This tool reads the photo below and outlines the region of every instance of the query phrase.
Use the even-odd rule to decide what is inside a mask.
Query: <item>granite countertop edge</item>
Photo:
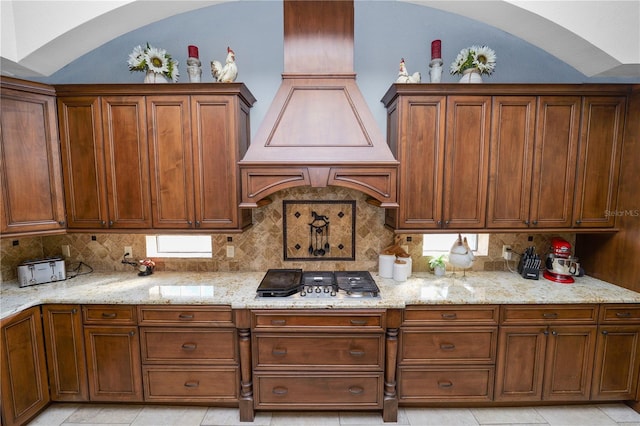
[[[430,273],[414,273],[406,282],[397,282],[371,273],[380,288],[380,298],[311,299],[289,298],[257,298],[255,291],[265,272],[168,272],[160,271],[142,278],[134,273],[114,273],[97,272],[68,279],[64,281],[20,288],[17,281],[4,282],[0,286],[0,318],[4,319],[25,309],[42,304],[112,304],[207,305],[224,305],[236,309],[402,309],[408,305],[517,304],[640,303],[640,293],[591,277],[577,277],[574,284],[555,283],[542,278],[538,280],[527,280],[512,272],[467,272],[464,276],[460,273],[438,277]]]

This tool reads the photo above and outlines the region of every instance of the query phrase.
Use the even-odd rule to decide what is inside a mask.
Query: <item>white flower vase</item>
[[[436,266],[434,269],[434,274],[437,276],[444,276],[446,272],[446,270],[444,266]]]
[[[459,81],[459,83],[481,83],[483,82],[482,78],[480,74],[476,68],[470,68],[472,69],[467,69],[463,71],[462,76]]]
[[[152,71],[147,71],[146,75],[144,79],[144,83],[168,83],[168,81],[166,77],[162,74],[156,73]]]

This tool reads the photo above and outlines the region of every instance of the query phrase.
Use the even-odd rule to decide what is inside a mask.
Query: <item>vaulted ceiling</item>
[[[520,38],[550,53],[587,76],[628,77],[640,77],[640,0],[602,1],[528,1],[506,0],[473,1],[397,0],[422,5],[461,15],[493,26]],[[0,4],[1,36],[1,74],[21,77],[48,76],[79,57],[103,44],[128,32],[159,20],[192,10],[234,0],[165,1],[131,0],[64,1],[2,0]]]

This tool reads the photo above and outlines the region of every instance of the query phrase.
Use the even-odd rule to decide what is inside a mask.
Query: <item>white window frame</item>
[[[184,235],[163,234],[159,235],[146,235],[146,256],[152,258],[212,258],[212,240],[211,235]]]
[[[453,234],[423,234],[423,256],[437,257],[443,254],[448,254],[452,246],[458,237],[458,233]],[[462,234],[463,239],[466,235],[467,238],[474,237],[476,238],[477,247],[472,247],[473,254],[477,256],[488,256],[489,234],[463,233]],[[435,235],[438,240],[442,240],[435,244],[437,245],[430,244],[430,236],[432,240]]]

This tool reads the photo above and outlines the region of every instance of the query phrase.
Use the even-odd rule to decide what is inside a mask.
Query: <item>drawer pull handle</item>
[[[632,316],[631,312],[617,312],[616,315],[616,317],[621,318],[630,318]]]
[[[275,387],[272,389],[272,393],[276,395],[285,395],[288,393],[288,389],[285,387],[277,386],[279,387]]]
[[[441,388],[449,388],[453,387],[453,383],[450,381],[438,381],[438,386]]]
[[[441,350],[450,351],[455,349],[455,345],[454,344],[446,343],[442,343],[440,346],[440,348]]]
[[[271,319],[271,324],[274,325],[284,325],[286,324],[286,320],[282,319],[273,319],[272,321]]]
[[[197,348],[197,344],[193,343],[185,343],[182,345],[182,349],[186,350],[191,351],[195,350]]]
[[[442,313],[441,316],[444,319],[457,319],[457,314],[455,313]]]
[[[285,356],[287,353],[286,347],[285,349],[279,349],[275,348],[272,350],[272,354],[275,356]]]
[[[552,313],[543,313],[543,317],[549,319],[556,319],[558,316],[558,314],[554,312]]]
[[[195,315],[191,314],[180,313],[178,317],[180,318],[178,319],[193,319]]]
[[[363,350],[350,350],[349,353],[351,356],[358,357],[362,357],[365,355],[365,351]]]
[[[365,325],[367,324],[367,320],[360,320],[352,319],[350,320],[351,324],[356,325]]]
[[[352,386],[348,388],[349,393],[350,393],[354,395],[360,395],[364,393],[364,389],[362,387],[358,386]]]
[[[191,388],[195,388],[199,386],[199,382],[197,381],[189,381],[184,384],[184,387]]]
[[[111,313],[103,312],[102,315],[103,318],[116,318],[117,316],[117,314],[115,313]]]

